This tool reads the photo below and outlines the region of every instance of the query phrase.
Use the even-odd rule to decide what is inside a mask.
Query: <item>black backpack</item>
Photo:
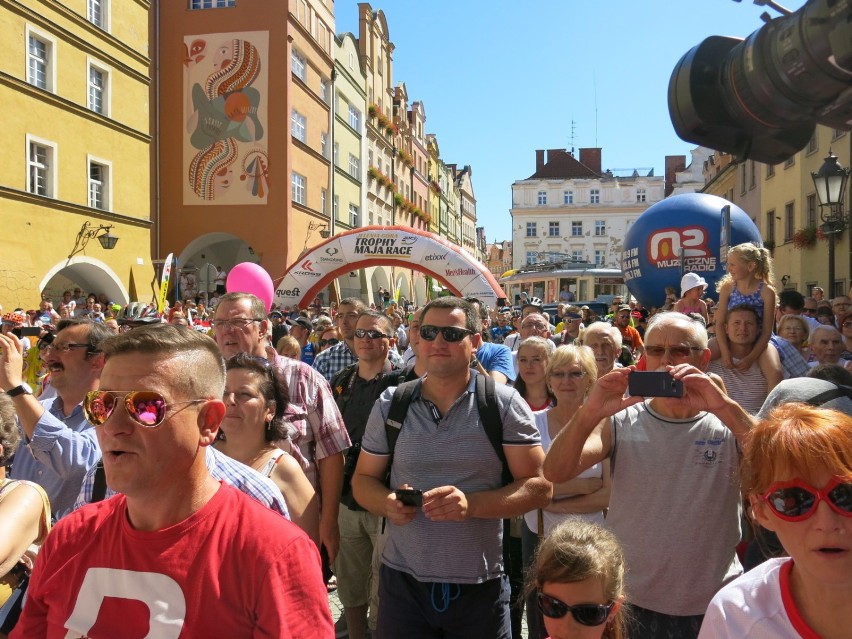
[[[477,374],[475,380],[475,389],[477,405],[480,417],[489,440],[502,465],[502,481],[504,485],[511,483],[513,479],[503,448],[502,423],[496,397],[496,386],[494,380],[489,376]],[[405,419],[418,379],[400,383],[394,391],[385,425],[389,451],[386,480],[386,485],[390,486],[390,476],[396,442]]]

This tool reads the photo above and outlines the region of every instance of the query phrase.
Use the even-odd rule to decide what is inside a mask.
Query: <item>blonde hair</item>
[[[301,348],[300,344],[296,338],[287,334],[279,339],[276,345],[276,350],[280,355],[296,359],[301,359]]]
[[[753,263],[757,265],[754,272],[754,277],[771,285],[774,278],[772,257],[768,249],[761,247],[754,243],[748,242],[736,246],[728,250],[728,255],[734,255],[747,263]],[[725,283],[734,281],[730,274],[726,274],[718,282],[716,286],[716,291],[719,292]]]

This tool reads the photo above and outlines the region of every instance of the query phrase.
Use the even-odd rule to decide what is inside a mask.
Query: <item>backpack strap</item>
[[[395,445],[398,438],[415,389],[420,380],[416,379],[401,384],[396,387],[394,391],[385,424],[385,429],[388,442],[388,447],[389,453],[387,467],[387,475],[385,481],[386,485],[390,486],[390,474],[393,461]]]
[[[503,447],[503,428],[496,396],[496,384],[491,376],[478,374],[475,380],[475,388],[476,398],[480,419],[490,442],[502,465],[502,480],[504,485],[511,483],[513,479]]]
[[[94,503],[104,500],[107,487],[105,477],[105,472],[102,458],[98,460],[95,469],[93,488],[90,503]]]

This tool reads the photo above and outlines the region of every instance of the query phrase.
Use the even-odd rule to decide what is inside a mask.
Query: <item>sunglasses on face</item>
[[[113,413],[117,405],[122,402],[128,416],[137,424],[144,427],[151,428],[158,426],[165,420],[168,409],[181,405],[186,405],[208,401],[204,399],[197,399],[167,403],[162,394],[154,391],[136,391],[122,392],[102,390],[88,392],[84,400],[83,407],[86,418],[94,426],[99,426],[105,423]]]
[[[390,338],[391,336],[387,335],[380,331],[371,329],[356,329],[354,332],[356,338],[364,338],[375,339]]]
[[[581,604],[572,606],[539,591],[537,596],[539,609],[545,617],[557,619],[562,618],[570,612],[574,619],[580,624],[586,626],[599,626],[605,622],[615,602],[607,604]]]
[[[328,339],[322,339],[318,342],[320,347],[322,348],[326,346],[333,346],[339,343],[339,340],[336,338],[332,338]]]
[[[774,483],[761,497],[778,517],[786,521],[796,522],[805,520],[812,516],[816,511],[820,501],[826,502],[832,510],[845,517],[852,517],[852,482],[836,477],[819,491],[800,479],[796,479],[786,482]]]
[[[645,345],[645,352],[648,356],[661,357],[667,352],[674,358],[684,358],[689,356],[693,352],[699,352],[705,350],[701,348],[686,346],[678,346],[666,347]]]
[[[445,342],[456,343],[461,341],[468,335],[472,335],[474,332],[468,329],[456,327],[439,327],[431,325],[421,325],[419,332],[421,338],[427,341],[434,341],[440,332]]]

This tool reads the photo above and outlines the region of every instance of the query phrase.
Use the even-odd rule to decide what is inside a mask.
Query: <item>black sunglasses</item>
[[[371,329],[356,329],[354,332],[355,337],[360,338],[368,337],[370,339],[392,338],[388,335],[387,335],[380,331]]]
[[[569,612],[578,623],[585,626],[599,626],[605,622],[615,603],[611,602],[605,605],[601,604],[581,604],[572,606],[539,591],[537,596],[539,609],[545,617],[557,619],[564,617]]]
[[[329,339],[322,339],[318,342],[320,347],[331,346],[333,346],[339,343],[339,340],[336,338],[331,338]]]
[[[475,334],[472,330],[456,327],[441,327],[430,325],[421,325],[419,331],[420,336],[427,341],[434,341],[440,333],[445,341],[451,343],[456,343],[461,341],[468,335]]]

